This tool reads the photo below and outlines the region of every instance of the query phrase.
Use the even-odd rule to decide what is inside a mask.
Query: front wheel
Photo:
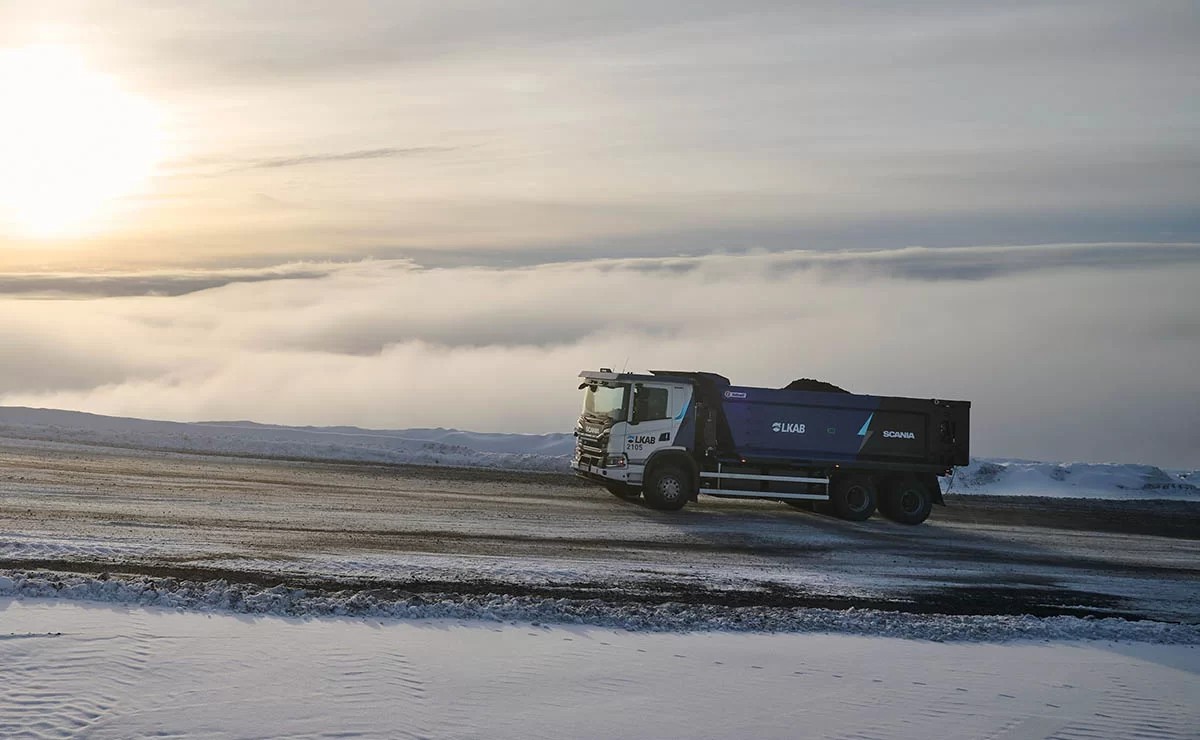
[[[914,477],[902,477],[890,482],[887,488],[882,508],[884,515],[890,519],[899,523],[914,525],[924,522],[930,515],[933,503],[932,494],[928,488]]]
[[[643,488],[644,499],[650,507],[658,510],[675,511],[684,507],[690,495],[691,477],[681,466],[665,463],[654,467]]]
[[[849,476],[839,481],[836,485],[831,496],[834,512],[840,518],[851,521],[864,521],[869,518],[876,509],[877,497],[877,491],[874,483],[868,476]]]

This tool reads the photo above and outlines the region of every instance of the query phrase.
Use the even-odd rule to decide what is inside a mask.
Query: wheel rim
[[[675,501],[679,499],[682,494],[682,484],[678,479],[672,476],[665,476],[659,480],[658,490],[661,498],[666,501]]]
[[[859,512],[865,510],[869,504],[869,498],[868,493],[865,487],[856,484],[848,489],[846,495],[846,503],[848,508],[852,511]]]
[[[899,503],[901,511],[907,514],[915,513],[921,509],[923,501],[921,493],[911,488],[903,491],[900,496]]]

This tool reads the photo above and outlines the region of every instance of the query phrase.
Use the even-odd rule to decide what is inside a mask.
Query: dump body
[[[723,452],[750,460],[841,464],[898,465],[942,473],[951,466],[968,464],[969,402],[872,396],[843,393],[811,392],[732,386],[723,390],[718,399],[730,434],[729,446]]]

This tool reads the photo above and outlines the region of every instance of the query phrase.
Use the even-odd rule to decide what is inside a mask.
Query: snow
[[[1187,500],[1200,501],[1200,489],[1193,482],[1200,483],[1200,471],[1186,471],[1168,472],[1155,466],[1131,464],[1054,463],[1018,460],[973,458],[968,466],[958,469],[953,476],[942,479],[943,490],[952,493],[1073,498]]]
[[[253,617],[0,598],[0,735],[7,737],[200,738],[326,737],[529,738],[695,737],[706,738],[882,737],[924,740],[931,737],[1151,737],[1167,740],[1194,737],[1200,718],[1194,694],[1200,647],[1092,642],[940,643],[847,635],[722,633],[632,633],[615,629],[438,619],[419,622],[369,619]]]
[[[244,422],[184,423],[101,416],[79,412],[0,406],[0,437],[184,452],[281,458],[514,469],[542,471],[566,470],[574,442],[572,435],[483,434],[444,429],[366,430],[349,427],[320,428],[271,426]]]
[[[622,599],[656,580],[733,590],[794,584],[812,593],[888,594],[917,575],[927,587],[977,577],[999,589],[1043,575],[1013,567],[1013,553],[1029,549],[1041,531],[974,533],[969,544],[1005,571],[960,572],[978,563],[888,560],[830,575],[844,532],[828,527],[803,531],[817,570],[769,557],[666,564],[583,554],[516,556],[279,548],[238,534],[236,547],[213,536],[216,524],[182,526],[170,518],[140,517],[133,478],[83,508],[95,513],[79,533],[55,533],[43,522],[0,536],[0,558],[28,564],[0,571],[0,723],[1,737],[765,737],[1194,737],[1200,718],[1194,699],[1195,676],[1200,672],[1200,626],[1194,618],[1194,579],[1152,580],[1136,574],[1073,567],[1048,579],[1058,590],[1164,600],[1154,617],[1165,621],[1066,616],[913,614],[864,608],[833,609]],[[17,449],[46,442],[237,455],[552,470],[563,469],[573,441],[570,435],[498,435],[439,429],[372,431],[349,428],[289,428],[242,422],[182,423],[101,417],[73,412],[0,408],[0,436]],[[1059,464],[1012,460],[975,460],[943,484],[963,494],[1199,499],[1200,474],[1135,465]],[[195,578],[199,564],[249,576],[243,582],[120,574],[123,565],[166,562]],[[520,588],[461,589],[486,579],[502,584],[594,584],[600,597],[528,595]],[[649,542],[674,531],[650,516],[587,526]],[[9,490],[51,501],[67,513],[81,506],[53,476],[46,485],[20,482]],[[523,532],[529,520],[480,516],[462,521],[462,531]],[[240,522],[275,511],[244,491],[221,505]],[[393,527],[422,529],[456,512],[411,506]],[[1155,563],[1166,572],[1194,564],[1194,547],[1182,539]],[[1088,535],[1054,532],[1055,554],[1067,559],[1094,545]],[[718,518],[691,523],[683,535],[725,541],[729,533]],[[758,534],[789,543],[794,522],[758,517]],[[187,495],[154,491],[152,505],[203,512]],[[50,572],[29,567],[38,560],[87,563],[91,573]],[[905,536],[958,542],[963,532],[928,526]],[[444,583],[449,592],[404,591],[405,582]],[[866,535],[891,540],[886,522]],[[1130,546],[1127,557],[1136,560],[1148,551]],[[559,537],[575,532],[556,520]],[[1105,535],[1124,554],[1120,535]],[[319,508],[300,517],[327,517]]]
[[[362,617],[396,619],[462,619],[594,626],[640,632],[697,631],[827,633],[878,636],[946,642],[1010,641],[1015,640],[1113,640],[1159,644],[1200,645],[1200,625],[1114,618],[1040,617],[1029,616],[916,614],[876,610],[763,607],[731,607],[707,604],[617,602],[601,599],[527,597],[500,593],[409,593],[389,588],[329,590],[210,581],[193,581],[145,576],[116,577],[39,571],[0,571],[0,597],[49,598],[256,615],[316,617]]]
[[[80,412],[0,406],[0,437],[184,452],[262,457],[492,468],[539,471],[567,471],[574,444],[573,435],[563,433],[534,435],[471,432],[449,429],[366,430],[353,427],[288,427],[243,421],[183,423],[100,416]],[[1076,498],[1200,500],[1200,471],[1166,471],[1154,466],[1129,464],[1058,463],[1003,459],[973,458],[970,464],[942,480],[943,490],[954,493],[1017,496],[1029,495]]]

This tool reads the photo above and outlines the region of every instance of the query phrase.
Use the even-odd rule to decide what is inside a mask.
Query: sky
[[[973,400],[973,452],[983,455],[1200,467],[1200,9],[1192,2],[923,3],[689,2],[68,3],[0,1],[0,210],[0,402],[179,420],[228,419],[376,427],[451,426],[482,431],[568,431],[577,410],[575,373],[600,366],[711,369],[746,385],[783,385],[797,377],[820,377],[856,392]]]

